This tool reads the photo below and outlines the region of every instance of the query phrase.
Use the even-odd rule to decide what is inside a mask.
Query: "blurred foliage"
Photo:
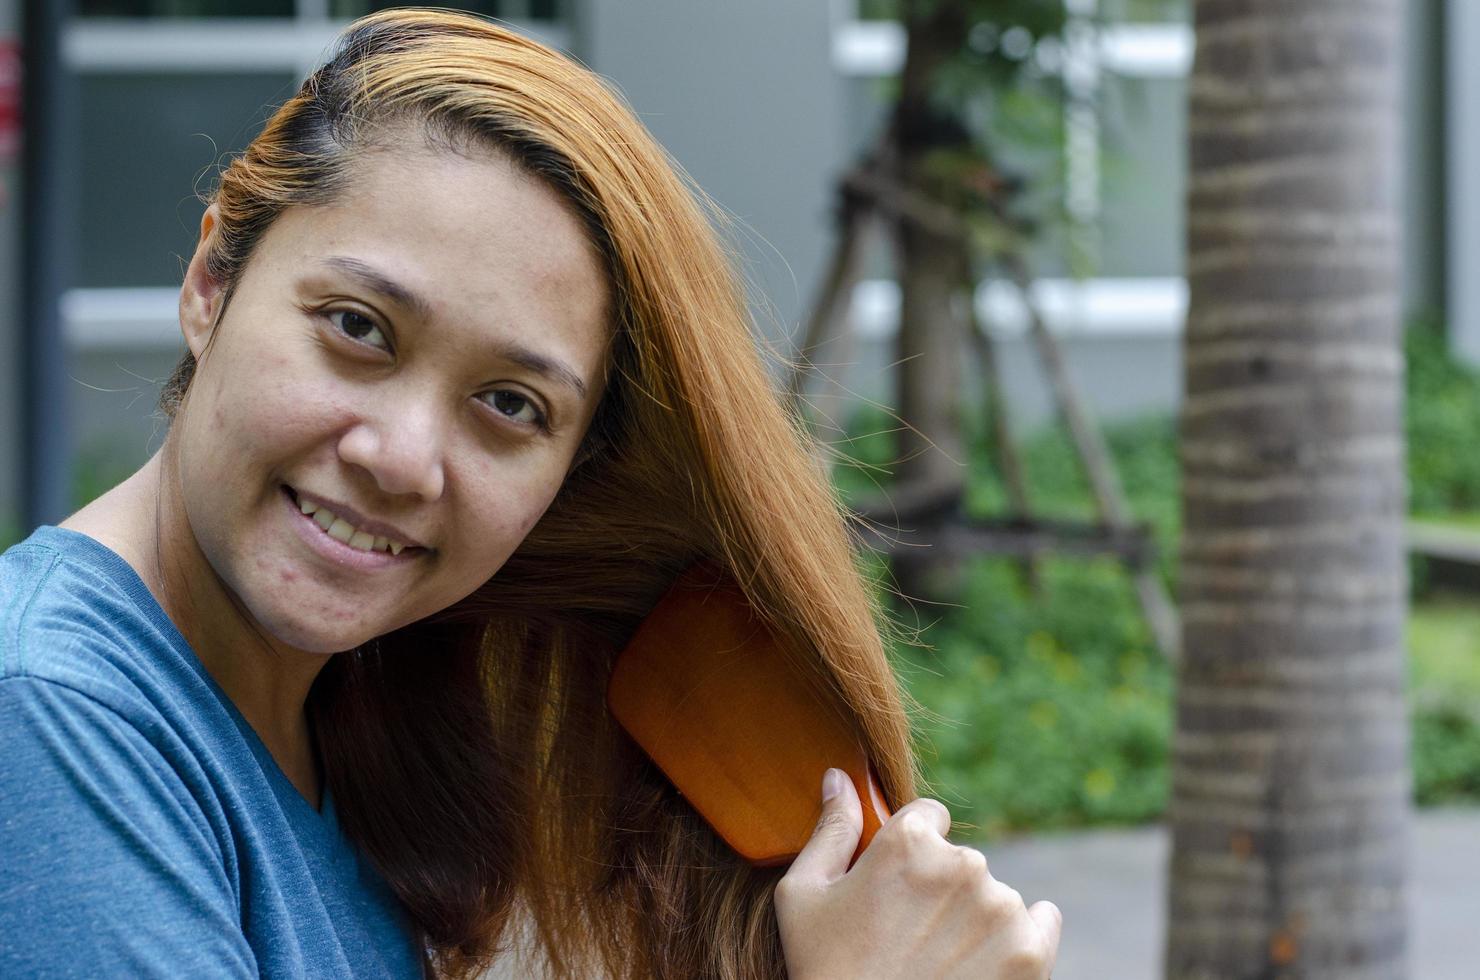
[[[1005,254],[1032,255],[1034,264],[1064,268],[1074,276],[1094,275],[1100,267],[1100,230],[1081,212],[1072,214],[1066,190],[1071,154],[1080,153],[1068,122],[1081,101],[1098,122],[1094,168],[1113,168],[1122,137],[1099,110],[1098,74],[1071,71],[1077,52],[1091,53],[1099,43],[1099,31],[1113,24],[1187,23],[1190,0],[1101,0],[1076,16],[1063,0],[857,0],[858,17],[867,21],[889,20],[902,24],[915,47],[917,33],[932,52],[927,99],[911,104],[908,116],[890,116],[896,131],[910,131],[913,145],[929,147],[929,165],[916,190],[950,208],[968,224],[977,260],[989,262]],[[881,99],[898,107],[902,78],[895,76],[880,81]]]
[[[907,97],[904,82],[908,71],[880,80],[881,100],[896,107],[888,117],[892,142],[921,157],[923,164],[914,190],[947,207],[966,222],[979,255],[986,257],[1042,243],[1072,224],[1066,218],[1063,189],[1065,168],[1064,109],[1069,100],[1062,70],[1069,22],[1063,0],[860,0],[859,13],[864,20],[898,20],[907,31],[911,63],[931,65],[928,77]],[[1062,242],[1048,251],[1063,254],[1069,246]]]
[[[1146,821],[1160,814],[1166,804],[1172,696],[1172,674],[1152,649],[1126,578],[1115,561],[1042,561],[1042,594],[1029,596],[1013,563],[997,558],[970,562],[962,610],[949,614],[925,636],[929,647],[900,647],[897,661],[911,691],[938,718],[921,720],[927,774],[958,819],[977,825],[988,836],[1011,829]]]
[[[959,819],[972,823],[988,836],[1012,830],[1145,821],[1160,816],[1168,798],[1168,745],[1173,722],[1173,673],[1152,646],[1128,577],[1114,560],[1041,559],[1041,594],[1032,595],[1015,560],[985,556],[966,563],[960,606],[941,609],[919,644],[897,646],[895,659],[910,691],[935,717],[919,718],[928,778]],[[1422,805],[1457,799],[1480,800],[1480,598],[1418,597],[1408,626],[1415,798]],[[1413,501],[1438,510],[1460,508],[1480,514],[1471,455],[1455,451],[1480,435],[1480,379],[1451,361],[1431,333],[1419,327],[1409,333],[1408,427]],[[1174,584],[1180,527],[1175,419],[1164,415],[1112,425],[1105,431],[1134,513],[1152,528],[1160,549],[1160,571]],[[1031,503],[1039,515],[1091,519],[1095,510],[1067,434],[1054,426],[1025,441],[1021,449]],[[849,439],[836,447],[854,461],[835,470],[838,486],[851,500],[888,486],[896,423],[880,408],[866,408],[853,416]],[[995,465],[988,424],[970,423],[967,511],[979,515],[1005,515],[1007,499]]]
[[[1480,799],[1480,604],[1472,597],[1437,595],[1416,606],[1409,625],[1410,677],[1412,704],[1416,800],[1424,805],[1460,799]]]
[[[1190,0],[1101,0],[1100,6],[1104,16],[1108,19],[1132,23],[1188,23],[1191,17]]]
[[[920,645],[899,645],[893,654],[912,694],[936,717],[919,718],[927,777],[957,819],[974,825],[989,837],[1007,830],[1148,821],[1162,812],[1168,793],[1167,747],[1171,731],[1172,675],[1152,644],[1129,581],[1117,560],[1040,559],[1040,595],[1032,595],[1017,560],[987,557],[968,562],[960,608],[942,609]],[[1112,427],[1106,432],[1135,514],[1155,529],[1164,573],[1170,576],[1178,523],[1175,427],[1170,418],[1149,418]],[[1093,518],[1092,502],[1066,434],[1055,427],[1020,446],[1034,512],[1057,517]],[[876,492],[886,484],[894,446],[888,414],[874,408],[855,415],[851,429],[860,434],[840,448],[857,461],[835,471],[846,497]],[[968,513],[1003,515],[1007,496],[996,471],[989,425],[970,425]]]
[[[72,507],[79,509],[130,476],[136,467],[120,457],[116,447],[109,444],[97,444],[80,451],[73,469],[72,494]]]
[[[1422,324],[1407,333],[1405,345],[1407,364],[1407,398],[1406,423],[1410,485],[1410,511],[1419,515],[1473,512],[1480,512],[1480,452],[1462,450],[1480,439],[1480,372],[1459,363],[1449,356],[1441,330]]]

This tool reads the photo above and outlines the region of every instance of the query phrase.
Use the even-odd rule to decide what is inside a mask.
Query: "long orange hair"
[[[286,207],[325,203],[343,191],[357,151],[411,129],[452,149],[502,152],[560,192],[583,221],[613,283],[613,349],[608,388],[575,466],[549,510],[491,583],[444,613],[331,658],[310,692],[308,711],[343,828],[389,881],[421,931],[438,976],[469,976],[507,955],[525,955],[521,970],[560,977],[781,978],[785,973],[771,897],[781,869],[754,870],[731,852],[614,723],[603,696],[615,653],[679,571],[700,557],[725,562],[761,613],[816,654],[810,668],[851,707],[891,807],[915,798],[919,775],[910,741],[909,708],[886,659],[880,632],[887,626],[864,581],[841,509],[803,431],[784,411],[755,348],[737,275],[710,222],[721,214],[666,155],[621,100],[593,74],[544,46],[474,16],[402,9],[365,17],[348,27],[332,57],[224,170],[214,194],[221,230],[207,266],[231,293],[263,232]],[[188,355],[166,386],[161,405],[173,415],[194,372]]]

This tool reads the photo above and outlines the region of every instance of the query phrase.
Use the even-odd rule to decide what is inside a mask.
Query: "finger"
[[[951,815],[945,805],[936,800],[922,797],[909,802],[896,811],[889,819],[889,823],[898,822],[908,814],[917,814],[912,819],[922,819],[939,833],[942,838],[948,837],[951,826]]]
[[[829,774],[837,773],[836,795],[823,801],[822,812],[812,836],[792,863],[786,877],[826,884],[836,880],[846,872],[862,833],[863,822],[860,801],[851,779],[841,770],[829,770]],[[829,787],[829,779],[825,777],[823,787],[825,793]]]
[[[1062,913],[1055,904],[1049,901],[1039,901],[1028,909],[1029,916],[1037,923],[1048,942],[1050,972],[1056,959],[1062,931]]]

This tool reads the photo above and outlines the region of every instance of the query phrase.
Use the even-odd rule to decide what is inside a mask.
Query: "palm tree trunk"
[[[1182,450],[1185,533],[1181,566],[1184,653],[1179,673],[1170,818],[1173,834],[1165,976],[1175,978],[1400,978],[1407,970],[1407,847],[1410,791],[1403,638],[1406,590],[1399,286],[1398,97],[1402,18],[1399,0],[1194,0],[1198,50],[1191,84],[1188,267],[1191,300],[1186,337]]]

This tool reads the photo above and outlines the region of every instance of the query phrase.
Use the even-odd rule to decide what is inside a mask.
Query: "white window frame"
[[[302,80],[323,62],[335,37],[351,21],[327,19],[328,0],[299,0],[295,18],[128,19],[116,18],[73,18],[61,42],[66,66],[79,74],[110,73],[290,72]],[[566,50],[571,39],[567,25],[511,19],[507,24],[552,47]]]

